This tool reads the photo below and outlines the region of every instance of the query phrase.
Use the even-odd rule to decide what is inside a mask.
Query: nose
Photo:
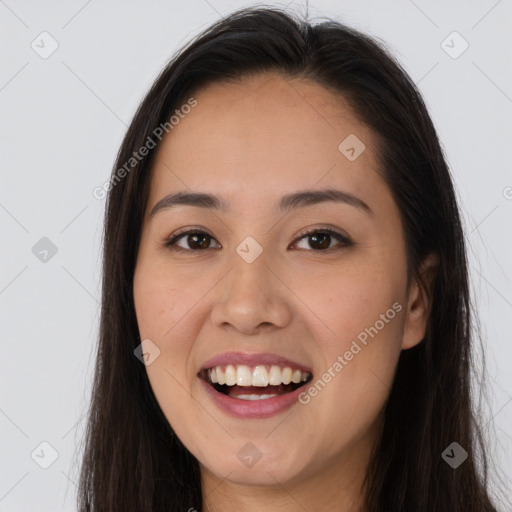
[[[244,261],[236,252],[232,258],[233,268],[216,288],[217,296],[212,307],[211,314],[212,321],[215,326],[223,329],[230,328],[247,335],[260,333],[262,329],[281,328],[285,327],[289,324],[292,315],[290,302],[292,293],[284,283],[277,270],[269,266],[262,255],[251,263]]]

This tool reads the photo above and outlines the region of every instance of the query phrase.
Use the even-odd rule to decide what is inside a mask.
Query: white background
[[[104,201],[93,198],[92,189],[107,181],[121,140],[140,100],[166,62],[183,43],[223,15],[252,2],[219,0],[161,1],[26,1],[0,0],[0,108],[1,150],[0,225],[2,234],[0,276],[0,327],[3,356],[0,363],[0,511],[72,511],[78,472],[77,453],[84,425],[83,415],[88,404],[99,315],[101,240]],[[485,422],[494,418],[490,458],[500,468],[506,484],[511,487],[512,463],[512,346],[509,323],[512,313],[512,169],[512,40],[512,4],[511,0],[453,1],[400,0],[386,1],[310,1],[310,16],[328,15],[386,41],[421,90],[436,126],[456,182],[468,237],[472,283],[481,322],[491,399]],[[455,30],[470,44],[467,50],[455,60],[440,45]],[[44,60],[30,45],[45,30],[59,43],[56,51]],[[50,238],[58,252],[44,264],[31,250],[42,237]],[[42,469],[33,459],[50,462],[51,448],[38,446],[45,440],[59,455],[49,469]],[[304,12],[304,0],[290,3],[289,9]]]

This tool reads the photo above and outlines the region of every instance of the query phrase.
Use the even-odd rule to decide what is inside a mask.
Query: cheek
[[[312,418],[321,418],[325,425],[333,425],[331,434],[336,438],[336,429],[345,429],[344,439],[363,431],[376,419],[388,396],[400,352],[405,308],[404,299],[406,275],[402,272],[376,260],[372,264],[362,261],[357,265],[340,266],[339,270],[331,270],[328,276],[302,282],[302,289],[298,289],[297,295],[308,297],[308,306],[314,315],[309,325],[318,325],[315,336],[321,356],[323,370],[303,395],[303,402]],[[322,283],[321,287],[311,286],[311,282]],[[402,268],[397,262],[396,269]]]
[[[154,264],[146,267],[138,267],[134,277],[134,302],[141,341],[148,338],[158,347],[159,355],[146,369],[149,381],[156,398],[164,414],[173,428],[180,428],[180,415],[175,412],[188,410],[190,416],[197,413],[190,404],[190,394],[186,391],[191,375],[187,373],[193,341],[197,335],[198,322],[194,318],[194,305],[198,301],[193,287],[187,286],[179,279],[173,278],[168,269],[163,270]],[[200,417],[193,419],[199,421]]]
[[[187,432],[188,421],[199,422],[200,418],[195,416],[197,412],[191,405],[191,398],[187,388],[187,365],[195,334],[195,327],[193,307],[197,300],[194,288],[184,282],[182,278],[176,278],[176,274],[154,260],[146,264],[142,260],[136,269],[134,277],[134,301],[141,340],[149,338],[160,350],[160,355],[149,365],[145,367],[151,387],[164,415],[175,430]],[[187,415],[181,415],[177,411],[188,410]]]
[[[300,297],[307,297],[305,313],[311,318],[310,325],[316,325],[316,339],[322,344],[323,352],[332,361],[339,354],[350,348],[351,342],[360,335],[363,339],[368,329],[373,330],[376,323],[380,338],[384,337],[394,344],[400,342],[401,317],[393,307],[393,303],[399,303],[404,310],[404,298],[406,278],[399,261],[395,267],[377,259],[353,262],[348,260],[313,276],[309,271],[307,279],[294,279],[294,292]]]
[[[178,277],[167,268],[163,268],[159,264],[147,265],[141,263],[136,270],[134,278],[134,302],[141,339],[148,338],[155,342],[165,356],[172,351],[175,355],[180,353],[184,348],[187,338],[182,331],[185,326],[192,325],[189,318],[193,317],[193,311],[194,305],[197,301],[197,294],[191,286]]]
[[[177,307],[177,291],[173,288],[167,287],[165,279],[155,279],[147,275],[141,282],[134,287],[134,299],[136,314],[141,336],[148,337],[162,338],[165,334],[175,323],[175,318],[178,314]]]

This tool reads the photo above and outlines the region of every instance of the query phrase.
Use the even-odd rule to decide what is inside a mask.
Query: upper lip
[[[233,352],[227,352],[213,357],[204,363],[200,371],[212,368],[216,366],[233,365],[245,365],[249,366],[266,365],[276,365],[282,367],[290,367],[293,369],[299,369],[305,372],[312,373],[310,368],[301,363],[294,361],[282,356],[270,353],[255,353]]]

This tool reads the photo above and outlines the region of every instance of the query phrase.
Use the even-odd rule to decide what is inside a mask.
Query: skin
[[[162,353],[145,369],[162,411],[181,440],[200,463],[205,510],[261,510],[263,506],[282,511],[323,510],[364,511],[363,482],[371,450],[381,431],[383,414],[400,352],[417,344],[424,337],[429,307],[427,294],[414,278],[407,287],[406,250],[399,212],[386,183],[378,172],[375,134],[357,119],[346,100],[313,82],[266,73],[229,84],[215,83],[194,94],[197,104],[162,141],[156,157],[133,284],[136,313],[141,339],[150,338]],[[197,373],[207,359],[227,351],[272,352],[310,365],[317,380],[348,350],[359,334],[377,322],[396,302],[403,308],[372,338],[307,405],[298,404],[267,419],[236,419],[219,410],[201,387]],[[274,207],[283,195],[305,189],[335,188],[355,195],[371,208],[372,214],[345,203],[325,202],[280,214]],[[166,194],[190,189],[220,195],[230,206],[226,212],[186,205],[160,211],[150,219],[151,208]],[[348,236],[354,244],[348,247],[334,237],[325,243],[331,249],[322,249],[321,243],[299,235],[304,228],[321,229],[327,226]],[[182,252],[163,245],[180,228],[200,228],[212,236],[195,242],[185,235],[178,242]],[[355,134],[367,147],[355,161],[349,161],[337,147],[350,134]],[[235,250],[247,236],[252,236],[264,250],[254,262],[248,264]],[[246,467],[236,455],[247,442],[252,442],[263,456],[254,466]]]

